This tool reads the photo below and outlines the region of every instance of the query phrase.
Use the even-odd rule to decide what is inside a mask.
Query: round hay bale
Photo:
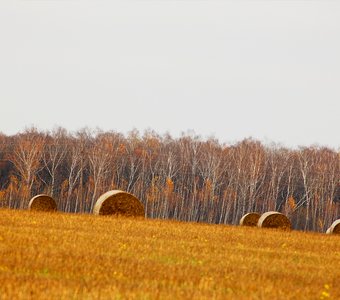
[[[119,190],[113,190],[107,192],[100,196],[95,205],[92,212],[96,215],[120,215],[138,217],[144,217],[145,215],[144,205],[133,195],[129,193]]]
[[[251,212],[253,213],[248,213],[243,216],[240,220],[240,225],[243,226],[257,226],[258,221],[261,215],[259,213]]]
[[[257,227],[268,228],[274,228],[286,230],[290,230],[291,228],[291,223],[289,219],[284,215],[281,213],[273,211],[272,211],[262,214],[258,221]]]
[[[330,234],[340,234],[340,219],[337,219],[337,220],[333,222],[331,226],[328,228],[327,233]]]
[[[50,212],[57,211],[57,205],[55,201],[52,197],[49,196],[44,194],[41,194],[36,196],[31,199],[28,206],[29,210],[38,211],[43,211]]]

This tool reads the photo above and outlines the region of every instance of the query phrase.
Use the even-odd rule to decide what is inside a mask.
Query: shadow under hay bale
[[[274,228],[286,230],[291,230],[291,223],[289,219],[284,215],[281,213],[273,211],[272,211],[262,214],[261,216],[258,221],[258,222],[257,226],[263,228]]]
[[[119,190],[113,190],[107,192],[100,196],[95,205],[92,212],[96,215],[120,215],[138,217],[144,217],[145,215],[144,205],[133,195],[129,193]]]
[[[261,215],[258,213],[257,213],[251,212],[253,213],[248,213],[243,216],[240,220],[240,223],[238,223],[242,226],[257,226],[258,221]]]
[[[57,211],[57,205],[55,201],[52,197],[49,196],[44,194],[41,194],[36,196],[31,199],[28,206],[29,210],[36,211],[43,211],[50,212]]]
[[[337,219],[339,220],[334,221],[331,226],[330,226],[326,232],[328,234],[340,234],[340,219]]]

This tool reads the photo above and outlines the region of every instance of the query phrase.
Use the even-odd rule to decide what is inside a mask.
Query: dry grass
[[[137,217],[145,217],[145,212],[143,204],[133,195],[129,193],[123,191],[117,190],[113,190],[107,192],[100,196],[95,205],[93,211],[94,214],[99,215],[122,215],[130,217],[132,216]]]
[[[57,209],[57,205],[54,199],[53,198],[49,196],[44,194],[40,194],[32,198],[29,203],[28,207],[30,210],[39,211],[44,211],[48,212],[56,211]]]
[[[273,211],[269,211],[261,215],[261,216],[258,221],[258,227],[267,228],[272,228],[286,230],[290,230],[292,226],[290,220],[284,215],[278,212]]]
[[[251,227],[229,226],[150,220],[55,213],[51,214],[39,212],[0,210],[0,299],[214,299],[340,299],[340,288],[339,284],[340,272],[339,264],[335,263],[340,261],[340,236],[290,231],[286,232]]]
[[[258,221],[261,215],[257,213],[251,212],[253,213],[248,213],[243,216],[240,220],[240,225],[243,226],[257,226]]]

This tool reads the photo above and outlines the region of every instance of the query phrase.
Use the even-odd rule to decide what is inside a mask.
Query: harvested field
[[[340,258],[339,235],[330,235],[238,226],[228,226],[117,217],[103,218],[91,215],[85,215],[7,210],[0,210],[0,300],[11,299],[340,299],[340,289],[339,285],[340,269],[336,263]]]

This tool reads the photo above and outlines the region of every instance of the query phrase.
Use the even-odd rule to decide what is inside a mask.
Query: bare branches
[[[115,132],[92,131],[85,129],[72,134],[61,128],[46,133],[39,132],[34,128],[12,137],[0,136],[0,143],[1,205],[8,205],[12,207],[24,207],[27,199],[34,193],[47,193],[59,200],[58,204],[60,209],[70,212],[87,212],[91,210],[97,197],[107,190],[118,189],[129,191],[138,196],[144,203],[148,216],[155,218],[171,218],[188,221],[199,221],[215,223],[238,223],[240,218],[244,213],[252,211],[262,212],[270,210],[278,210],[288,214],[292,220],[294,227],[307,230],[324,230],[340,212],[340,154],[327,148],[312,147],[293,150],[277,147],[266,147],[258,141],[247,139],[233,145],[226,146],[213,139],[203,141],[193,134],[174,139],[169,135],[161,136],[150,130],[141,135],[135,129],[126,136]],[[14,163],[9,165],[8,160]]]

